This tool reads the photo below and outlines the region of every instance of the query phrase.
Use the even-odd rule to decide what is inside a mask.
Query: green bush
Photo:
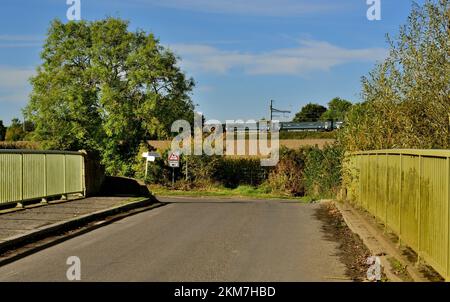
[[[331,198],[335,197],[341,184],[342,174],[342,165],[343,151],[341,147],[336,144],[332,145],[327,145],[324,149],[314,148],[305,149],[305,167],[303,173],[306,191],[305,194],[315,199],[324,198]]]
[[[273,193],[283,193],[296,196],[304,196],[305,190],[302,174],[305,164],[303,149],[293,150],[282,147],[280,150],[280,159],[276,167],[271,171],[265,184]]]
[[[139,147],[138,153],[134,159],[132,166],[133,173],[135,178],[143,180],[147,183],[151,183],[164,185],[168,185],[171,181],[171,172],[170,167],[167,166],[165,160],[168,155],[168,149],[162,153],[160,158],[156,158],[155,162],[149,162],[147,170],[147,177],[145,177],[146,159],[141,156],[145,152],[149,152],[150,146],[146,143],[141,143]]]
[[[39,143],[35,142],[22,141],[18,141],[14,142],[11,141],[7,142],[0,142],[0,149],[19,149],[36,150],[40,149],[40,147]]]
[[[335,197],[341,182],[341,170],[343,153],[342,148],[335,144],[328,145],[322,150],[316,147],[306,147],[295,150],[282,147],[280,151],[280,160],[276,167],[261,167],[259,158],[232,158],[221,156],[182,156],[180,162],[180,168],[175,169],[175,189],[182,190],[200,189],[204,190],[215,187],[235,188],[245,186],[256,188],[262,192],[281,194],[291,196],[303,196],[307,195],[314,199]],[[172,186],[172,168],[167,166],[168,149],[162,153],[162,157],[149,164],[146,183],[157,184],[168,186]],[[134,166],[136,178],[144,179],[145,160],[139,156]],[[141,145],[140,154],[147,151],[146,146]],[[186,177],[186,157],[188,166],[188,177]]]
[[[421,149],[450,149],[450,94],[449,90],[450,76],[449,10],[449,0],[425,0],[422,6],[414,3],[406,24],[401,26],[398,36],[394,38],[388,38],[389,50],[388,57],[374,68],[362,82],[362,102],[354,106],[347,115],[344,128],[340,131],[339,139],[347,151],[406,148]]]
[[[235,188],[241,185],[245,185],[256,186],[260,185],[267,177],[268,172],[269,168],[261,166],[260,159],[256,158],[230,158],[222,157],[219,162],[215,175],[215,179],[226,187],[229,188]]]
[[[208,156],[204,155],[198,156],[193,155],[189,156],[182,156],[181,159],[180,165],[182,172],[181,172],[185,179],[190,182],[194,185],[198,184],[205,185],[205,183],[213,183],[216,179],[217,170],[221,160],[219,156]],[[188,166],[187,173],[187,178],[186,175],[186,161]]]
[[[204,155],[198,156],[192,155],[188,156],[182,155],[180,159],[180,168],[176,168],[174,171],[176,181],[184,181],[182,186],[190,188],[196,187],[199,188],[212,185],[221,185],[228,188],[235,188],[241,185],[259,186],[267,178],[268,168],[261,167],[259,158],[230,158],[222,156],[208,156]],[[169,150],[165,150],[155,162],[149,163],[146,181],[147,183],[162,184],[171,184],[172,180],[172,168],[168,167],[167,161]],[[133,165],[134,176],[139,179],[145,179],[145,160],[141,156],[143,152],[148,152],[149,148],[147,144],[141,144],[138,154]]]

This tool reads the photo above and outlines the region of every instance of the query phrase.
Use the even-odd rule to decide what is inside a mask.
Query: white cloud
[[[248,53],[236,51],[225,51],[211,46],[199,44],[178,44],[170,46],[174,51],[181,56],[182,60],[181,65],[186,71],[194,72],[224,74],[232,70],[240,70],[247,74],[262,75],[304,75],[312,72],[321,71],[327,71],[336,66],[356,62],[373,62],[381,60],[385,58],[387,51],[382,48],[373,48],[353,49],[336,46],[327,42],[311,40],[301,40],[298,47],[281,49],[260,53]]]
[[[14,88],[26,86],[28,83],[28,79],[35,73],[34,69],[17,68],[11,67],[0,67],[0,89],[9,88]]]
[[[345,9],[346,5],[341,1],[319,0],[310,1],[312,0],[166,0],[162,1],[158,0],[138,0],[143,3],[149,3],[157,6],[164,7],[187,10],[211,13],[234,14],[240,14],[266,16],[299,16],[305,14],[327,12]]]
[[[0,48],[14,48],[33,47],[37,47],[41,46],[44,40],[44,38],[40,36],[34,35],[0,35]]]
[[[25,102],[28,98],[28,94],[30,91],[29,78],[36,72],[32,69],[19,68],[9,67],[4,67],[0,66],[0,102]]]
[[[18,41],[25,42],[23,41],[31,42],[35,42],[42,41],[43,39],[43,37],[35,35],[0,35],[0,41]]]

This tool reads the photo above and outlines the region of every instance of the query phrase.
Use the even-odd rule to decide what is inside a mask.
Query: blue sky
[[[405,23],[412,0],[381,0],[381,21],[369,21],[365,15],[369,7],[364,0],[126,0],[81,0],[81,14],[83,20],[95,20],[110,16],[119,17],[130,20],[130,30],[141,29],[153,32],[163,44],[169,47],[182,58],[180,65],[186,73],[193,77],[197,84],[192,97],[199,110],[205,114],[207,119],[257,119],[268,116],[268,106],[270,99],[274,99],[276,107],[295,111],[308,102],[326,103],[335,96],[343,97],[354,102],[358,101],[361,88],[360,78],[368,73],[378,60],[382,60],[386,52],[385,33],[396,34],[400,25]],[[31,88],[27,81],[40,62],[39,53],[51,19],[58,18],[66,22],[67,0],[1,0],[0,5],[0,119],[8,125],[12,117],[21,117],[21,110],[26,104]]]

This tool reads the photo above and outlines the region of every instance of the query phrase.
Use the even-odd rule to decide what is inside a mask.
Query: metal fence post
[[[48,202],[47,198],[48,194],[47,181],[47,154],[44,154],[44,196],[41,201],[42,203],[46,203]]]
[[[417,217],[417,233],[418,231],[417,246],[418,246],[417,251],[418,256],[416,265],[419,265],[422,257],[421,246],[421,215],[422,193],[423,163],[423,158],[420,154],[419,157],[419,197],[418,204],[416,209]]]
[[[86,169],[85,162],[86,158],[85,155],[83,155],[80,160],[81,160],[82,173],[81,174],[81,181],[83,193],[83,197],[86,197],[87,193],[86,182]]]
[[[359,197],[359,207],[361,208],[365,207],[363,205],[363,187],[364,181],[362,177],[363,163],[363,155],[360,155],[358,160],[359,172],[359,185],[360,183],[359,190],[360,188]]]
[[[399,183],[400,181],[399,188],[399,200],[398,213],[399,232],[398,237],[399,235],[398,246],[400,247],[402,243],[402,239],[401,232],[402,228],[401,225],[402,221],[401,216],[402,211],[403,187],[402,181],[403,179],[403,158],[401,153],[400,156],[400,172]]]
[[[21,185],[20,194],[21,198],[20,202],[17,203],[17,207],[19,208],[23,208],[25,206],[23,205],[24,199],[24,153],[21,153]]]
[[[446,237],[446,272],[447,272],[445,277],[446,281],[450,282],[450,238],[449,240],[450,234],[450,157],[447,157],[447,184],[446,182],[447,188],[447,204],[446,202],[447,213],[446,228],[445,230],[446,234],[445,239]]]
[[[375,167],[376,165],[374,177],[375,196],[375,216],[378,217],[378,208],[379,198],[378,194],[379,190],[379,168],[379,154],[377,153],[376,152]]]
[[[64,184],[63,188],[64,192],[62,196],[63,201],[68,199],[66,185],[66,180],[67,182],[66,175],[66,156],[64,153],[63,158],[63,184]]]
[[[366,161],[366,183],[365,194],[366,204],[366,208],[370,214],[370,196],[369,191],[370,169],[370,155],[366,155],[367,160]]]
[[[386,155],[386,171],[385,178],[386,176],[385,183],[386,187],[385,206],[385,211],[384,215],[385,219],[384,223],[385,227],[384,229],[385,233],[387,233],[388,223],[388,212],[387,207],[388,209],[389,195],[389,180],[388,182],[389,176],[389,164],[388,166],[389,160],[389,156],[386,152],[385,157]]]

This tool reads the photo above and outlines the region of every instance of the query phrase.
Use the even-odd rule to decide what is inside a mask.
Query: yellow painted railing
[[[75,152],[41,151],[15,150],[0,150],[0,205],[12,203],[16,203],[21,204],[26,201],[41,199],[46,200],[46,198],[57,196],[65,196],[68,194],[85,193],[84,158],[83,153]]]
[[[420,259],[424,260],[449,281],[450,279],[450,248],[449,244],[450,198],[450,150],[381,150],[377,151],[356,152],[347,154],[344,165],[345,173],[344,182],[346,186],[348,199],[357,205],[365,209],[383,222],[385,226],[397,234],[401,243],[406,245],[416,251]]]

